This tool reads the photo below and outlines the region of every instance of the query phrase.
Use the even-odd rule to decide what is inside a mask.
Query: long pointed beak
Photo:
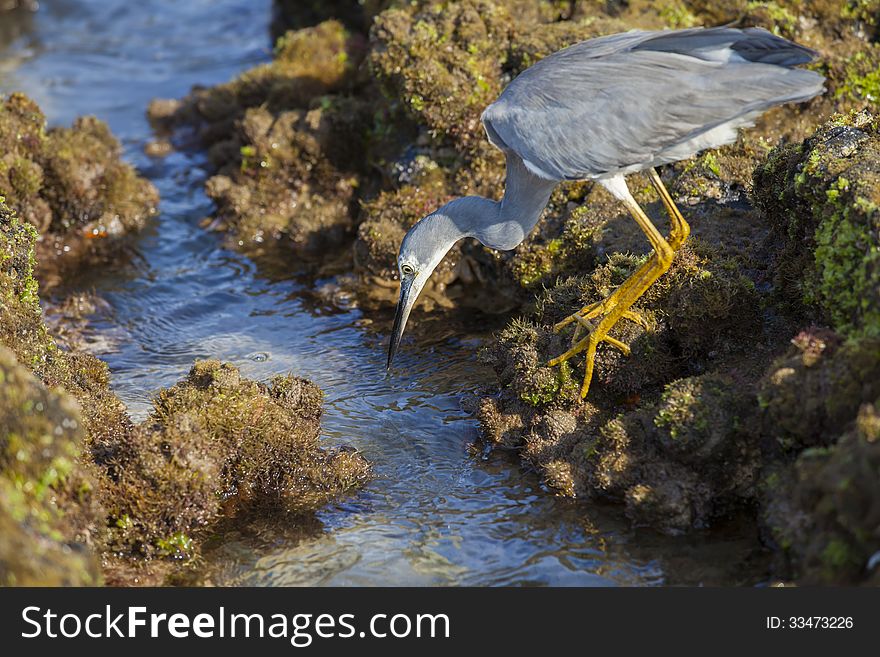
[[[401,280],[400,294],[393,325],[386,367],[386,371],[390,369],[392,362],[397,351],[409,316],[420,291],[420,286],[414,285],[415,277],[409,277]]]

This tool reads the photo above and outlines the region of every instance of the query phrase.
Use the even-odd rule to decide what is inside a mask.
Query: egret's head
[[[431,274],[452,246],[465,235],[442,209],[425,217],[409,230],[403,239],[397,261],[400,279],[400,294],[390,342],[386,369],[390,367],[404,331],[405,326],[412,309]]]

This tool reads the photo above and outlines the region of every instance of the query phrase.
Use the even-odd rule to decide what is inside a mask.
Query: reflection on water
[[[303,282],[262,279],[248,259],[227,251],[197,224],[212,208],[200,190],[206,173],[199,157],[177,154],[154,162],[141,153],[150,134],[143,112],[152,97],[182,97],[193,84],[214,84],[269,56],[269,0],[189,0],[185,3],[156,0],[63,0],[45,2],[38,14],[0,32],[8,41],[0,44],[0,82],[5,90],[22,89],[37,99],[53,123],[69,123],[77,114],[94,114],[107,121],[125,146],[127,157],[155,182],[162,196],[161,215],[136,241],[137,258],[125,265],[84,276],[76,286],[93,289],[110,304],[91,327],[113,372],[114,387],[137,418],[145,416],[151,394],[183,377],[195,357],[216,357],[236,363],[245,375],[258,379],[289,371],[312,379],[326,391],[325,433],[329,442],[351,444],[373,461],[378,478],[357,496],[324,510],[307,528],[257,522],[229,533],[208,550],[207,579],[217,584],[533,584],[574,585],[749,581],[740,567],[744,542],[737,532],[670,543],[653,535],[631,532],[615,515],[589,505],[553,499],[511,456],[495,455],[483,462],[467,454],[477,429],[459,401],[492,381],[475,357],[478,335],[454,330],[404,343],[393,379],[384,377],[384,336],[362,329],[360,312],[317,312],[303,300]]]

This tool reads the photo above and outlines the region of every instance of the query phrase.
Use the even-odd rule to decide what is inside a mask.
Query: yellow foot
[[[580,325],[601,315],[607,314],[615,305],[615,294],[601,301],[586,306],[554,325],[554,330],[556,332],[569,325],[576,322]],[[649,325],[646,319],[639,314],[631,310],[627,309],[622,312],[621,317],[639,324],[648,330]]]
[[[585,307],[555,325],[554,330],[558,332],[570,324],[575,323],[571,349],[549,361],[548,366],[555,366],[586,350],[585,378],[581,390],[581,397],[586,398],[593,372],[597,345],[601,342],[607,343],[627,356],[630,356],[630,347],[619,340],[608,335],[608,331],[622,318],[635,322],[647,329],[649,325],[647,320],[641,315],[629,309],[617,309],[613,312],[616,305],[614,295],[604,300]],[[607,316],[612,314],[616,316],[612,321],[591,321],[600,316]],[[586,337],[580,338],[581,330],[586,329]]]

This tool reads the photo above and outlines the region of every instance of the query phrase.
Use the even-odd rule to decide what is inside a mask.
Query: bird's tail
[[[717,59],[729,54],[737,55],[742,61],[780,66],[789,68],[811,62],[819,55],[816,51],[773,34],[762,28],[741,28],[726,27],[694,28],[656,32],[637,45],[633,49],[671,52],[712,59]]]
[[[746,61],[788,67],[792,67],[808,63],[814,60],[819,55],[816,51],[773,34],[761,28],[747,28],[740,31],[742,38],[737,40],[731,45],[731,49]]]

